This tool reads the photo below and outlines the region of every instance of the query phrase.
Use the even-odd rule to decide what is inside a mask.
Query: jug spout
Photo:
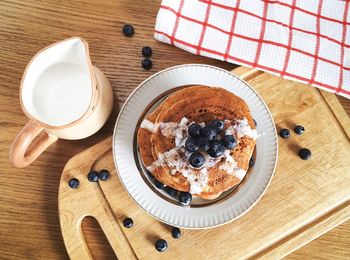
[[[54,44],[44,49],[37,54],[32,60],[29,64],[26,73],[26,77],[30,77],[29,73],[30,74],[34,73],[35,74],[39,73],[54,64],[63,63],[69,63],[74,64],[80,67],[86,71],[88,74],[92,67],[89,55],[89,51],[87,42],[81,38],[77,37],[73,37]]]
[[[78,37],[73,37],[52,45],[39,52],[31,61],[28,65],[21,82],[22,93],[21,98],[22,107],[26,112],[45,124],[55,126],[61,126],[69,124],[79,119],[89,107],[97,87],[89,54],[88,45],[86,41]]]
[[[88,45],[86,41],[81,38],[77,37],[73,37],[59,43],[46,50],[53,55],[53,62],[61,62],[72,63],[80,66],[83,68],[88,69],[91,64],[89,54]]]

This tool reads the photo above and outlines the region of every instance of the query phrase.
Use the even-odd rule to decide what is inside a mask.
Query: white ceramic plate
[[[131,94],[123,106],[116,122],[113,140],[113,155],[116,168],[122,184],[133,199],[145,210],[155,218],[170,225],[186,228],[206,228],[218,226],[238,218],[255,205],[267,188],[273,176],[277,160],[277,136],[274,122],[266,105],[260,96],[245,82],[228,71],[216,67],[200,64],[188,64],[169,68],[153,75],[140,84]],[[162,93],[168,93],[180,86],[191,85],[195,84],[221,87],[244,99],[251,111],[252,116],[257,122],[257,128],[258,134],[264,133],[257,141],[256,150],[256,163],[237,190],[227,192],[218,199],[212,202],[204,201],[194,201],[196,205],[189,207],[184,207],[180,205],[164,192],[153,187],[149,178],[140,164],[136,140],[136,133],[139,125],[145,113],[155,101],[159,98]]]

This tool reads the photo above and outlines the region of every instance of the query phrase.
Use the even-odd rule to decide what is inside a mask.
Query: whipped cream
[[[225,161],[222,165],[219,166],[219,169],[225,170],[228,174],[232,175],[240,179],[241,180],[243,179],[247,171],[237,166],[237,162],[235,160],[230,154],[231,151],[230,150],[226,150],[224,153]]]
[[[189,124],[189,120],[185,117],[181,119],[181,120],[179,124],[172,122],[165,123],[161,123],[159,124],[159,128],[161,131],[162,135],[168,138],[169,137],[175,137],[175,146],[178,147],[184,145],[185,141],[188,136],[187,131]]]
[[[178,149],[176,148],[174,148],[162,154],[158,154],[158,160],[153,164],[158,167],[161,166],[166,166],[166,165],[172,168],[173,171],[172,172],[174,175],[177,171],[181,172],[181,171],[186,169],[186,166],[188,166],[185,161],[182,157],[182,155]]]
[[[176,147],[162,154],[158,154],[158,160],[154,162],[151,166],[147,167],[150,172],[154,171],[156,167],[161,167],[167,166],[171,168],[171,174],[174,175],[179,172],[186,178],[190,185],[190,194],[196,194],[201,193],[203,189],[207,186],[208,180],[208,172],[207,168],[203,168],[199,171],[195,171],[189,163],[186,154],[184,147]]]
[[[190,191],[188,191],[192,194],[200,194],[207,185],[208,181],[208,172],[207,168],[202,168],[197,175],[192,174],[188,175],[187,179],[190,184]]]
[[[243,170],[245,169],[240,168],[236,168],[235,175],[235,177],[239,178],[240,180],[244,180],[243,179],[245,176],[247,172],[248,171]]]
[[[153,123],[150,121],[146,119],[144,119],[141,123],[140,127],[148,130],[149,131],[154,133],[158,131],[158,125]]]
[[[174,175],[178,172],[182,174],[186,178],[190,185],[190,194],[199,194],[204,190],[208,183],[209,176],[208,169],[214,166],[224,158],[225,158],[219,169],[225,170],[229,174],[234,176],[242,180],[246,174],[247,171],[237,166],[237,162],[235,160],[230,154],[230,150],[226,150],[223,156],[218,158],[212,158],[206,153],[202,153],[205,157],[205,162],[201,169],[195,169],[189,164],[188,159],[191,153],[186,150],[184,146],[187,138],[188,138],[188,126],[193,123],[189,121],[186,117],[183,117],[179,123],[170,122],[155,124],[145,119],[140,126],[154,133],[160,130],[163,136],[167,138],[174,137],[175,139],[175,147],[163,153],[159,153],[156,161],[151,165],[146,168],[152,173],[156,167],[169,166],[171,175]],[[257,139],[257,134],[256,129],[251,129],[246,118],[241,120],[233,121],[225,120],[225,124],[231,125],[226,130],[225,135],[233,135],[237,138],[244,136],[248,136],[254,139]],[[198,124],[204,126],[203,122]]]
[[[255,140],[256,140],[258,136],[257,131],[256,129],[252,129],[248,123],[248,120],[245,118],[241,120],[234,121],[234,124],[228,127],[226,130],[225,134],[228,135],[233,135],[237,137],[238,138],[240,138],[244,136],[247,136]],[[225,124],[226,123],[231,121],[225,120]]]
[[[205,126],[205,123],[203,122],[197,124],[202,128],[206,127]]]
[[[150,172],[154,171],[156,167],[162,167],[167,166],[171,168],[170,174],[174,175],[178,172],[182,174],[186,178],[190,185],[190,194],[200,194],[207,185],[208,181],[208,172],[207,168],[216,165],[210,159],[206,158],[206,164],[200,170],[196,170],[189,164],[188,159],[191,153],[186,150],[184,146],[187,138],[188,138],[188,126],[192,123],[184,116],[179,123],[170,122],[164,123],[160,123],[156,129],[156,131],[160,130],[163,136],[167,138],[171,137],[175,137],[175,147],[170,150],[163,153],[158,153],[158,158],[152,165],[147,167]],[[142,126],[152,132],[154,132],[155,127],[152,123],[147,120],[149,122],[141,123],[141,128]]]

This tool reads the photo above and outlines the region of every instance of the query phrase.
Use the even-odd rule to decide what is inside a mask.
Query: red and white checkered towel
[[[155,30],[155,39],[174,45],[192,53],[260,69],[282,77],[303,82],[350,98],[350,15],[349,8],[350,0],[217,0],[163,0],[157,18]]]

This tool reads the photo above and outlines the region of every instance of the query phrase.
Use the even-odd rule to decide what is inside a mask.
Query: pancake
[[[156,159],[156,155],[152,157],[152,147],[150,144],[152,133],[153,125],[156,121],[158,115],[168,107],[183,99],[188,98],[191,94],[200,92],[208,88],[205,86],[190,86],[183,89],[176,91],[176,93],[168,97],[163,101],[161,105],[157,107],[154,111],[146,116],[145,119],[152,123],[151,125],[145,128],[140,127],[138,131],[138,135],[137,139],[141,157],[143,162],[146,167],[152,164]]]
[[[250,158],[254,149],[256,136],[255,126],[248,107],[244,101],[230,92],[220,88],[200,86],[191,86],[175,92],[170,96],[153,112],[145,117],[138,132],[138,141],[141,157],[144,164],[158,181],[177,190],[189,192],[194,196],[206,199],[213,199],[240,182],[248,169]],[[189,153],[185,151],[183,144],[188,136],[187,127],[192,123],[208,124],[215,119],[219,119],[225,122],[224,130],[229,134],[234,134],[239,144],[234,149],[225,151],[225,156],[215,160],[206,155],[206,164],[200,169],[194,168],[187,164]]]

